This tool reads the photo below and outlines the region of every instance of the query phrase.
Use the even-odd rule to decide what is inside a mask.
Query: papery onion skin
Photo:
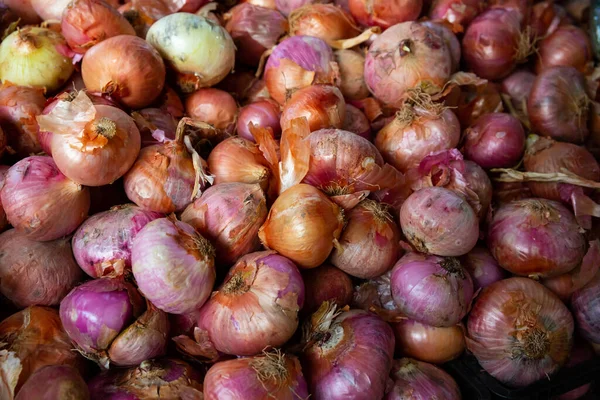
[[[323,263],[332,251],[335,241],[340,237],[344,224],[344,219],[342,210],[318,189],[306,184],[298,184],[283,192],[272,205],[266,221],[260,229],[259,238],[265,247],[272,249],[289,258],[302,268],[313,268]]]
[[[83,379],[78,371],[72,367],[67,365],[61,366],[47,366],[36,371],[22,387],[15,398],[15,400],[27,400],[31,399],[44,400],[69,399],[78,400],[89,400],[90,396],[87,384]]]
[[[10,168],[6,175],[4,184],[0,194],[4,210],[11,225],[24,234],[31,240],[46,241],[57,239],[70,234],[84,221],[87,216],[90,205],[90,190],[70,180],[61,173],[52,159],[46,156],[32,156],[21,160]]]
[[[393,386],[383,399],[386,400],[402,400],[406,399],[421,400],[433,399],[437,398],[451,400],[458,400],[462,399],[460,389],[452,377],[441,369],[428,363],[408,358],[403,358],[399,360],[394,360],[390,376],[394,382]]]
[[[336,40],[349,39],[359,35],[361,32],[350,14],[338,6],[331,4],[322,4],[317,3],[306,5],[293,11],[289,16],[289,29],[290,35],[303,35],[317,37],[331,43]]]
[[[433,20],[444,20],[454,25],[457,24],[466,27],[479,13],[482,7],[482,6],[478,0],[434,0],[431,5],[428,16]]]
[[[495,282],[506,278],[507,274],[505,270],[501,268],[488,249],[484,247],[476,247],[461,258],[462,266],[468,271],[472,278],[474,289],[484,288]]]
[[[282,130],[290,129],[292,120],[299,118],[305,117],[308,121],[310,132],[321,129],[334,128],[341,128],[344,122],[346,110],[343,96],[337,87],[325,85],[315,85],[303,88],[295,92],[288,100],[283,107],[280,122]]]
[[[478,220],[472,208],[462,197],[450,190],[440,187],[427,187],[414,193],[403,203],[400,214],[400,222],[403,233],[417,250],[441,256],[458,256],[468,253],[475,245],[479,236]]]
[[[93,278],[97,278],[108,275],[120,275],[126,270],[131,268],[131,248],[133,240],[138,232],[149,222],[162,216],[162,214],[144,210],[130,204],[114,207],[107,211],[96,214],[87,219],[78,229],[74,235],[72,240],[74,256],[82,270]]]
[[[367,117],[361,110],[356,107],[346,103],[346,113],[342,130],[348,131],[356,134],[370,141],[371,139],[371,126]]]
[[[230,94],[222,90],[213,88],[203,88],[193,93],[185,99],[185,108],[187,115],[193,119],[213,125],[217,129],[226,131],[232,133],[234,129],[238,112],[238,107],[236,102]]]
[[[0,232],[2,232],[8,225],[8,221],[3,207],[2,204],[1,195],[0,197]],[[6,175],[7,172],[9,168],[8,166],[0,165],[0,192],[2,188],[3,187]]]
[[[69,4],[73,0],[30,0],[32,6],[41,19],[45,21],[50,20],[60,21],[63,13],[65,9]]]
[[[571,307],[573,310],[573,315],[577,324],[579,333],[587,340],[590,341],[596,349],[600,343],[600,296],[597,295],[600,288],[600,274],[596,274],[595,278],[590,281],[582,288],[573,293],[571,300]]]
[[[492,201],[493,195],[493,190],[492,183],[486,172],[476,163],[468,160],[464,161],[465,169],[464,176],[470,188],[477,194],[481,207],[478,216],[481,221],[487,214]]]
[[[539,73],[545,69],[555,66],[570,66],[575,68],[582,73],[588,73],[593,62],[593,55],[590,40],[585,31],[573,25],[564,25],[558,27],[553,33],[539,42],[537,48],[537,52],[538,56],[536,64],[536,72]]]
[[[305,286],[305,299],[302,311],[305,314],[316,312],[324,301],[328,301],[333,304],[337,304],[339,307],[343,307],[351,303],[354,289],[350,277],[343,271],[329,264],[324,264],[316,268],[304,270],[302,274]]]
[[[340,70],[340,90],[346,99],[353,100],[358,100],[363,99],[369,96],[369,90],[364,80],[364,70],[365,56],[356,50],[348,49],[343,49],[334,51],[335,58]]]
[[[208,241],[200,235],[189,225],[185,223],[164,218],[160,218],[149,223],[138,233],[134,240],[132,248],[132,270],[141,293],[158,308],[166,312],[174,314],[184,314],[192,311],[202,306],[209,296],[215,281],[214,256],[214,249]]]
[[[365,26],[378,26],[384,29],[403,22],[416,20],[420,15],[423,4],[422,0],[376,0],[372,1],[356,0],[349,0],[348,3],[350,12],[357,22]]]
[[[565,364],[570,352],[574,327],[572,316],[564,304],[551,292],[540,284],[530,279],[517,277],[499,281],[489,286],[478,296],[470,313],[467,325],[467,347],[477,358],[480,364],[490,375],[507,385],[519,387],[526,386],[538,380],[545,379]]]
[[[298,313],[304,303],[304,283],[296,265],[288,259],[272,252],[255,252],[242,257],[230,270],[224,282],[200,311],[198,326],[206,331],[216,350],[228,354],[241,356],[257,354],[268,346],[275,347],[281,346],[292,337],[298,325]]]
[[[488,235],[488,247],[494,257],[503,268],[514,274],[525,276],[552,277],[568,272],[577,266],[583,258],[586,250],[586,242],[573,215],[568,209],[558,202],[538,198],[514,201],[504,205],[497,209],[489,226]]]
[[[421,23],[425,26],[431,29],[439,35],[445,42],[450,52],[452,60],[452,71],[454,72],[458,70],[460,66],[461,54],[461,45],[458,39],[454,33],[449,26],[439,21],[422,21]]]
[[[225,398],[236,399],[258,399],[270,397],[283,400],[289,400],[304,399],[309,397],[306,381],[303,376],[300,363],[296,357],[278,353],[268,353],[265,355],[224,361],[216,363],[208,370],[204,382],[204,399],[209,400],[217,400]]]
[[[455,325],[448,327],[435,327],[423,324],[410,319],[405,319],[391,325],[394,331],[396,343],[396,353],[407,357],[411,357],[421,361],[437,364],[441,364],[457,358],[464,352],[466,346],[464,336],[464,327],[460,324]]]
[[[138,111],[136,114],[132,113],[132,116],[140,132],[141,140],[141,148],[161,143],[163,140],[174,140],[176,136],[177,123],[174,117],[170,113],[159,108],[145,108]],[[158,139],[154,137],[156,135]]]
[[[281,130],[280,119],[281,113],[279,109],[279,105],[271,99],[265,99],[251,103],[241,108],[238,117],[236,125],[237,134],[243,138],[254,142],[255,140],[249,128],[249,124],[251,123],[259,127],[270,128],[273,134],[274,138],[279,138],[281,134]]]

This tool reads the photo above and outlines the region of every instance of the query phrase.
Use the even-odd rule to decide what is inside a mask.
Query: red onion
[[[316,37],[324,40],[333,47],[338,48],[344,48],[353,44],[358,44],[354,38],[359,35],[361,31],[350,13],[334,4],[308,4],[293,11],[289,16],[289,31],[290,35],[302,35]]]
[[[363,112],[359,109],[347,103],[346,108],[346,112],[343,127],[342,125],[342,130],[348,131],[356,134],[370,141],[371,137],[371,127],[369,121]]]
[[[504,109],[498,86],[493,83],[489,82],[482,87],[478,87],[468,86],[460,88],[458,99],[456,106],[455,112],[462,126],[468,127],[474,124],[478,118],[485,114],[495,112],[500,112]]]
[[[359,285],[355,289],[353,297],[352,306],[358,308],[368,311],[374,312],[387,321],[394,322],[407,318],[400,313],[397,306],[393,300],[391,293],[390,282],[392,269],[384,274]]]
[[[298,325],[298,312],[304,303],[304,283],[296,266],[289,260],[272,252],[256,252],[244,256],[230,269],[224,282],[200,311],[198,327],[206,332],[216,351],[239,356],[257,354],[267,347],[278,347],[288,341],[295,332]]]
[[[44,400],[52,400],[64,398],[70,395],[72,399],[81,400],[90,400],[90,395],[87,385],[77,370],[72,367],[67,365],[61,366],[47,366],[36,371],[21,388],[14,400],[27,400],[31,399]]]
[[[552,1],[545,0],[532,5],[529,25],[531,26],[532,32],[538,38],[544,38],[551,34],[558,26],[562,18],[557,12],[557,5]]]
[[[481,116],[465,133],[464,153],[467,158],[475,162],[483,168],[508,168],[517,165],[521,159],[523,154],[525,143],[525,133],[518,119],[509,114],[501,113],[492,113]]]
[[[293,36],[284,40],[274,48],[265,66],[264,77],[270,96],[280,104],[284,104],[291,93],[315,83],[324,84],[333,84],[337,82],[338,76],[337,66],[334,60],[333,52],[328,44],[321,39],[307,36]]]
[[[537,53],[536,72],[539,73],[544,70],[556,66],[571,66],[583,73],[587,73],[592,69],[593,59],[592,49],[589,37],[585,31],[573,25],[561,25],[554,32],[540,41],[537,47]]]
[[[276,7],[281,13],[287,17],[291,12],[305,5],[319,3],[329,3],[331,0],[274,0]]]
[[[140,133],[141,139],[141,148],[153,145],[158,144],[164,141],[174,140],[176,136],[177,123],[174,117],[169,113],[158,108],[146,108],[131,114]]]
[[[183,314],[194,310],[202,306],[209,296],[215,281],[214,256],[214,249],[210,242],[197,233],[192,226],[182,222],[165,218],[160,218],[149,223],[135,236],[132,247],[132,270],[138,286],[143,295],[159,309],[174,314]]]
[[[401,400],[410,398],[416,400],[436,399],[459,400],[462,398],[459,388],[453,378],[441,369],[428,363],[408,358],[403,358],[394,361],[390,375],[393,381],[393,386],[383,399],[386,400]]]
[[[572,343],[573,319],[568,309],[554,294],[540,284],[530,279],[517,277],[499,281],[489,286],[478,296],[469,316],[468,325],[467,347],[477,358],[482,367],[491,375],[503,383],[512,386],[522,387],[541,379],[546,379],[562,366],[567,360]]]
[[[310,131],[329,128],[342,128],[345,118],[345,102],[341,93],[337,87],[325,85],[316,85],[303,88],[297,91],[288,99],[283,107],[280,122],[282,130],[290,129],[293,119],[305,117],[308,121]]]
[[[338,64],[340,72],[340,90],[346,99],[353,100],[358,100],[363,99],[369,96],[369,90],[364,80],[364,70],[365,56],[361,53],[355,50],[349,49],[343,49],[334,51],[335,59]]]
[[[578,325],[578,330],[583,337],[590,342],[597,348],[600,343],[600,296],[597,295],[600,288],[600,274],[596,274],[596,276],[582,288],[574,292],[571,299],[571,307],[573,311],[573,315]]]
[[[5,213],[12,226],[32,240],[41,241],[47,241],[57,239],[70,234],[86,219],[90,204],[90,195],[88,189],[70,180],[60,172],[52,158],[43,156],[32,156],[19,161],[8,170],[0,196]]]
[[[439,327],[448,327],[457,324],[466,314],[473,296],[473,284],[470,275],[462,266],[458,259],[425,255],[417,253],[409,253],[400,259],[395,265],[391,275],[391,294],[400,311],[410,318],[422,323]]]
[[[527,104],[527,109],[532,128],[536,132],[544,136],[549,136],[554,139],[576,143],[583,143],[590,134],[587,125],[589,100],[586,91],[586,84],[584,76],[573,67],[558,66],[546,69],[539,74],[535,80]]]
[[[472,278],[474,290],[476,291],[481,288],[485,288],[495,282],[506,278],[507,274],[505,270],[500,267],[498,263],[491,254],[487,248],[483,247],[476,247],[461,258],[462,265],[469,273]]]
[[[21,157],[25,157],[33,153],[38,153],[42,150],[38,140],[38,124],[36,120],[36,116],[42,113],[46,101],[43,89],[15,86],[5,82],[0,87],[0,122],[2,129],[8,140],[8,145]]]
[[[312,316],[304,336],[304,341],[308,344],[304,351],[303,364],[305,368],[304,372],[312,395],[317,399],[335,400],[352,398],[357,399],[378,399],[383,397],[386,387],[387,377],[392,363],[394,348],[394,336],[390,326],[377,316],[362,310],[352,310],[340,313],[326,303]]]
[[[501,90],[504,95],[504,101],[508,103],[515,110],[510,112],[521,121],[527,127],[529,127],[529,120],[527,114],[527,101],[536,76],[532,73],[526,70],[517,70],[505,78],[502,82]]]
[[[478,15],[483,5],[477,0],[434,0],[431,5],[428,16],[433,20],[444,20],[453,25],[457,25],[465,27],[469,25],[472,20]]]
[[[479,236],[478,220],[472,208],[461,196],[450,190],[440,187],[428,187],[413,193],[402,205],[400,216],[400,221],[403,233],[417,250],[441,256],[458,256],[468,253],[475,245]]]
[[[408,21],[414,21],[419,17],[423,4],[422,0],[376,0],[372,1],[360,0],[349,0],[348,3],[350,12],[357,22],[365,26],[378,26],[385,30],[394,25]]]
[[[396,341],[396,352],[405,356],[414,358],[421,361],[437,364],[442,364],[458,357],[465,351],[464,326],[459,324],[448,327],[435,327],[423,324],[410,319],[404,319],[396,323],[392,324]]]
[[[520,22],[523,24],[527,23],[530,17],[531,9],[531,2],[528,0],[490,0],[488,6],[489,9],[503,9],[515,13],[518,17]]]
[[[8,225],[8,220],[2,204],[1,195],[0,198],[0,232],[2,232]],[[9,168],[8,166],[0,165],[0,192],[4,184],[6,175]]]
[[[324,264],[319,267],[303,271],[303,278],[305,286],[305,300],[302,312],[308,314],[315,313],[324,301],[328,301],[339,306],[340,308],[350,304],[353,296],[353,288],[351,279],[345,272],[329,264]]]
[[[192,93],[185,101],[185,105],[186,113],[193,119],[201,121],[212,125],[217,129],[232,133],[235,127],[238,110],[237,104],[231,95],[224,91],[212,88],[205,88]]]
[[[260,248],[260,242],[258,236],[258,230],[267,217],[267,209],[265,195],[258,184],[232,183],[223,183],[208,188],[201,197],[188,206],[181,216],[182,221],[189,224],[216,246],[216,264],[220,266],[230,265],[244,255]]]
[[[558,202],[542,199],[524,199],[502,205],[495,213],[488,232],[488,246],[493,256],[503,268],[514,274],[535,277],[552,277],[568,272],[577,266],[582,260],[585,254],[586,246],[585,240],[572,213]]]
[[[450,27],[446,24],[440,21],[423,21],[422,24],[427,27],[431,29],[441,37],[444,41],[448,47],[451,56],[452,62],[452,73],[458,70],[460,66],[461,54],[461,45],[458,39],[455,34]]]
[[[365,69],[365,81],[372,94],[383,102],[391,106],[400,107],[411,89],[419,89],[426,86],[429,93],[435,90],[441,90],[448,80],[452,71],[452,58],[450,51],[443,38],[426,26],[415,22],[404,22],[387,29],[373,41],[366,56]]]
[[[252,357],[224,361],[216,363],[208,370],[204,382],[204,400],[217,400],[229,397],[231,398],[248,399],[273,398],[285,400],[307,399],[309,395],[306,382],[302,374],[301,365],[296,357],[276,351]]]
[[[250,141],[254,142],[255,140],[249,128],[249,124],[251,123],[258,127],[270,128],[273,134],[274,138],[279,138],[281,134],[280,116],[281,116],[278,104],[272,100],[268,99],[264,99],[249,104],[241,108],[237,120],[237,134],[241,137]]]
[[[73,253],[81,269],[94,279],[104,276],[118,276],[131,268],[131,249],[133,240],[137,234],[147,223],[162,216],[161,214],[155,212],[142,210],[136,206],[128,204],[114,207],[107,211],[96,214],[89,218],[79,227],[72,240]]]

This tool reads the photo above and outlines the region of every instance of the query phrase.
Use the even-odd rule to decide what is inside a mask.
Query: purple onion
[[[301,7],[309,4],[324,3],[331,3],[331,0],[275,0],[276,7],[283,15],[287,16],[293,11]]]
[[[580,333],[584,338],[592,343],[597,350],[600,345],[600,273],[582,288],[574,292],[571,299],[571,305],[576,322]]]
[[[107,211],[96,214],[85,221],[76,232],[72,240],[73,252],[80,267],[90,276],[94,278],[105,276],[119,276],[126,270],[131,268],[131,250],[133,239],[146,224],[155,219],[162,217],[160,213],[144,210],[132,204],[116,206]]]
[[[441,369],[431,364],[413,359],[409,358],[403,358],[394,361],[390,375],[393,381],[393,386],[384,398],[384,400],[403,400],[407,399],[416,400],[442,399],[447,400],[461,400],[461,393],[458,386],[452,377]]]
[[[518,70],[502,80],[501,91],[509,96],[514,106],[519,110],[524,110],[526,107],[528,97],[536,77],[535,73],[525,70]]]
[[[141,148],[161,143],[167,140],[174,140],[176,135],[177,122],[170,113],[158,108],[145,108],[131,114],[139,130],[141,138]]]
[[[242,137],[253,142],[256,142],[248,126],[251,123],[258,127],[265,128],[271,128],[274,138],[279,138],[281,134],[280,118],[281,114],[278,103],[268,99],[263,99],[247,105],[241,108],[237,120],[237,134]]]
[[[417,253],[409,253],[400,259],[393,268],[391,276],[391,290],[392,296],[400,311],[410,318],[422,323],[438,327],[447,327],[457,324],[466,314],[473,295],[473,283],[470,275],[462,266],[458,259],[451,257],[442,257],[426,255]]]
[[[202,306],[211,293],[215,280],[214,255],[215,250],[210,242],[197,233],[191,225],[167,218],[161,218],[148,223],[137,235],[133,242],[132,251],[132,270],[138,286],[143,295],[158,308],[168,313],[179,314],[190,312]]]
[[[64,399],[79,400],[89,400],[90,398],[88,387],[78,371],[72,367],[67,365],[50,365],[37,370],[32,374],[21,388],[14,400],[60,400]]]
[[[370,123],[365,114],[361,110],[356,107],[346,103],[346,113],[344,123],[342,129],[346,131],[352,132],[368,140],[371,140],[371,128]]]
[[[507,277],[506,270],[502,269],[486,247],[476,247],[461,258],[462,265],[469,272],[473,282],[473,287],[475,291],[480,288],[484,288],[495,282],[503,279]]]

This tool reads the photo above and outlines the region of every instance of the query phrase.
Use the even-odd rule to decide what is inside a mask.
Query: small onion
[[[352,15],[361,25],[368,26],[378,26],[385,30],[394,25],[408,21],[414,21],[419,17],[423,4],[423,0],[348,0],[349,11]]]
[[[66,364],[61,366],[47,366],[36,371],[23,386],[15,398],[15,400],[28,400],[32,399],[41,400],[48,400],[65,399],[67,395],[74,400],[89,400],[90,396],[87,384],[76,369]]]
[[[279,138],[281,134],[281,128],[280,121],[281,113],[279,109],[279,105],[274,101],[269,99],[264,99],[249,104],[241,108],[238,117],[236,126],[237,134],[241,137],[250,141],[255,141],[255,140],[249,128],[250,123],[263,128],[270,128],[273,134],[274,138]]]
[[[478,220],[473,210],[466,200],[454,192],[442,187],[428,187],[419,190],[411,195],[402,206],[400,214],[400,220],[403,233],[417,250],[441,256],[458,256],[468,253],[475,245],[479,236]]]
[[[244,256],[230,269],[224,282],[200,311],[198,327],[207,332],[210,340],[217,351],[234,355],[255,355],[268,346],[275,347],[281,346],[291,338],[298,325],[298,312],[302,307],[304,300],[304,283],[296,266],[288,259],[272,252],[256,252]]]
[[[370,141],[371,137],[371,126],[369,121],[366,116],[361,110],[356,107],[346,103],[346,113],[342,130],[348,131],[356,134]]]
[[[340,91],[337,87],[325,85],[316,85],[303,88],[295,92],[285,104],[282,111],[280,122],[282,130],[290,129],[292,120],[304,117],[308,120],[309,128],[311,132],[321,129],[332,128],[342,128],[344,121],[346,112],[344,99]]]
[[[303,271],[302,273],[305,286],[305,300],[302,312],[306,314],[311,314],[318,310],[322,303],[326,301],[339,306],[340,308],[350,304],[353,296],[353,288],[351,279],[345,272],[329,264],[324,264],[319,267]]]
[[[404,358],[394,361],[390,374],[393,381],[393,386],[383,399],[386,400],[402,400],[406,399],[417,400],[439,399],[456,400],[461,400],[461,393],[458,386],[452,377],[441,369],[428,363],[408,358]]]
[[[537,73],[554,66],[571,66],[583,73],[589,72],[593,59],[592,49],[589,37],[585,31],[573,25],[561,25],[553,33],[543,39],[538,43],[537,50],[538,56],[536,66]]]
[[[309,397],[307,385],[302,373],[301,366],[297,358],[278,351],[252,357],[224,361],[214,364],[208,371],[204,380],[204,400],[217,400],[225,398],[248,399],[275,398],[279,400],[291,400],[304,399]]]
[[[87,216],[90,205],[90,194],[88,189],[70,180],[61,173],[51,157],[43,156],[32,156],[19,161],[8,170],[0,196],[5,213],[12,226],[22,233],[29,239],[39,241],[47,241],[57,239],[70,234],[84,221]]]
[[[131,249],[133,240],[137,234],[147,223],[162,216],[161,214],[155,212],[143,210],[133,205],[128,204],[114,207],[107,211],[96,214],[86,220],[79,228],[74,235],[72,241],[74,256],[82,270],[93,278],[97,278],[108,275],[113,276],[122,274],[131,267]]]
[[[190,93],[200,88],[214,85],[222,80],[232,69],[235,61],[235,46],[231,37],[223,27],[208,19],[197,15],[180,12],[162,18],[152,25],[147,34],[146,40],[156,48],[169,65],[178,73],[177,84],[183,92]],[[212,55],[219,53],[217,59]]]
[[[526,70],[517,70],[502,80],[501,90],[503,94],[508,96],[508,100],[505,97],[505,101],[510,101],[510,103],[514,109],[517,117],[522,121],[528,121],[527,112],[527,101],[535,80],[536,75]]]
[[[465,27],[469,25],[472,20],[480,13],[482,6],[481,2],[478,0],[433,0],[428,15],[432,20],[444,20],[453,25],[460,25]]]
[[[472,278],[474,289],[484,288],[495,282],[506,278],[507,274],[505,270],[501,268],[488,249],[484,247],[476,247],[461,258],[462,266],[468,271]]]
[[[215,281],[214,256],[214,249],[210,242],[197,233],[190,225],[182,222],[165,218],[160,218],[149,223],[135,236],[132,247],[132,270],[138,286],[143,295],[158,308],[171,314],[184,314],[200,307],[208,299]]]
[[[530,279],[517,277],[499,281],[489,286],[478,296],[469,316],[467,327],[468,335],[466,339],[468,348],[475,356],[482,367],[491,375],[502,383],[512,386],[523,387],[541,379],[546,379],[567,362],[571,346],[574,327],[572,316],[564,304],[552,293],[540,284]]]
[[[188,96],[185,101],[185,109],[188,116],[195,120],[197,120],[213,125],[216,129],[231,133],[234,131],[238,110],[237,103],[231,95],[225,91],[213,88],[205,88],[197,91]]]
[[[338,6],[331,4],[317,4],[308,4],[293,11],[289,16],[289,31],[290,35],[302,35],[320,38],[331,44],[335,41],[352,38],[359,35],[361,32],[350,14]]]
[[[73,0],[30,0],[32,6],[35,11],[42,20],[47,21],[49,20],[60,21],[62,17],[64,11],[69,4]]]
[[[340,72],[340,78],[341,82],[339,87],[341,92],[346,99],[353,100],[358,100],[366,98],[369,96],[369,91],[364,79],[364,72],[365,56],[359,52],[351,49],[343,49],[334,51],[335,60],[338,64]]]
[[[423,324],[410,319],[404,319],[399,322],[392,324],[396,341],[396,352],[404,356],[414,358],[418,360],[435,364],[441,364],[457,358],[464,352],[466,346],[464,336],[464,327],[460,324],[455,325],[448,327],[435,327]]]
[[[597,295],[600,288],[600,274],[596,274],[595,278],[589,282],[582,288],[574,292],[571,301],[571,306],[573,310],[573,314],[578,326],[578,330],[583,337],[590,342],[597,348],[600,344],[600,296]]]

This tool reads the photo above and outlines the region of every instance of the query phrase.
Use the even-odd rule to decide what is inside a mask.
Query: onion
[[[156,103],[157,106],[162,110],[170,114],[174,118],[179,118],[183,117],[185,112],[184,105],[182,101],[177,92],[168,85],[165,84],[163,91],[160,96]]]
[[[60,365],[68,365],[80,370],[84,365],[83,360],[79,354],[73,351],[73,346],[69,338],[63,329],[58,311],[45,307],[33,306],[25,309],[7,318],[0,323],[0,361],[3,366],[1,374],[0,393],[3,399],[12,399],[31,375],[45,366]]]
[[[306,5],[318,3],[329,3],[331,0],[274,0],[276,7],[281,13],[287,17],[295,10],[300,8]]]
[[[583,73],[589,72],[593,61],[593,55],[590,40],[585,31],[573,25],[564,25],[558,27],[553,33],[539,42],[537,52],[538,56],[536,64],[536,72],[539,73],[548,68],[555,66],[571,66]]]
[[[255,355],[268,346],[277,347],[282,345],[291,338],[298,325],[298,312],[304,301],[304,285],[297,267],[287,258],[268,252],[258,252],[245,255],[230,269],[224,282],[200,311],[198,327],[206,331],[210,340],[217,351],[234,355]]]
[[[404,356],[414,358],[421,361],[437,364],[442,364],[458,357],[465,351],[464,327],[460,324],[455,325],[448,327],[435,327],[423,324],[410,319],[404,319],[399,322],[392,324],[396,341],[396,352]]]
[[[567,362],[564,368],[571,368],[593,358],[594,353],[593,349],[589,344],[589,343],[576,337],[571,353]],[[583,398],[583,396],[589,392],[592,384],[588,383],[554,398],[557,400],[575,400]]]
[[[417,250],[441,256],[458,256],[468,253],[475,245],[479,237],[478,220],[472,208],[462,197],[450,190],[440,187],[428,187],[413,193],[402,205],[400,216],[400,221],[403,233]]]
[[[162,18],[152,25],[147,34],[146,40],[156,48],[169,65],[178,73],[177,83],[181,90],[188,93],[203,87],[213,86],[224,78],[232,70],[235,60],[235,45],[229,34],[220,26],[208,19],[197,15],[180,12]],[[218,58],[212,56],[216,53],[220,54]]]
[[[2,204],[1,195],[0,197],[0,232],[2,232],[8,225],[8,221],[3,207]],[[9,169],[9,167],[8,166],[0,165],[0,192],[4,185],[6,174]]]
[[[462,87],[459,96],[455,111],[461,125],[467,127],[472,125],[476,122],[478,118],[487,113],[500,112],[504,109],[499,89],[496,84],[489,82],[484,87],[471,87],[473,86]]]
[[[331,4],[320,4],[308,4],[293,11],[289,16],[289,29],[290,35],[302,35],[316,37],[322,39],[332,45],[337,41],[353,38],[361,33],[350,13],[335,5]]]
[[[265,67],[264,78],[270,96],[280,104],[284,104],[293,92],[316,83],[321,84],[336,84],[338,80],[338,71],[331,48],[326,42],[321,39],[308,36],[294,36],[285,39],[273,48]]]
[[[394,25],[408,21],[414,21],[419,17],[423,4],[422,0],[376,0],[372,1],[360,0],[348,0],[349,10],[352,15],[361,25],[368,26],[377,26],[386,29]]]
[[[40,19],[35,10],[32,4],[32,0],[3,0],[3,4],[6,6],[21,19],[23,23],[31,25],[40,23]]]
[[[461,258],[462,265],[469,273],[472,278],[474,290],[486,287],[497,281],[501,280],[507,277],[506,271],[500,267],[498,263],[491,254],[487,248],[483,247],[476,247]]]
[[[371,137],[371,127],[369,121],[364,113],[359,109],[347,103],[346,108],[346,113],[342,130],[348,131],[356,134],[370,141]]]
[[[275,101],[268,99],[264,99],[249,104],[241,108],[238,116],[236,128],[238,136],[253,142],[255,140],[249,128],[249,124],[251,123],[258,127],[270,128],[274,138],[279,138],[281,134],[280,115],[279,105]]]
[[[303,88],[294,93],[288,101],[284,105],[280,121],[282,130],[290,129],[292,119],[305,117],[308,121],[310,131],[329,128],[342,128],[344,121],[346,112],[344,99],[339,89],[333,86],[321,85],[316,85]]]
[[[43,156],[33,156],[21,160],[8,170],[2,190],[0,194],[3,208],[10,224],[30,240],[45,241],[57,239],[70,234],[84,221],[87,216],[90,205],[90,197],[89,190],[70,180],[60,172],[52,158]]]
[[[276,1],[274,0],[243,0],[239,2],[242,3],[248,3],[253,5],[262,7],[270,9],[277,10]]]
[[[132,26],[139,37],[145,38],[148,31],[151,25],[158,20],[172,13],[172,7],[170,7],[162,0],[132,0],[118,7],[118,10]]]
[[[337,63],[339,67],[340,75],[340,91],[346,99],[354,100],[358,100],[366,98],[369,96],[369,91],[364,79],[364,70],[365,56],[356,50],[348,49],[344,49],[340,50],[336,50],[334,54]]]
[[[62,101],[47,115],[37,116],[40,130],[52,132],[51,148],[53,158],[60,171],[74,181],[80,184],[90,186],[100,186],[112,183],[122,176],[133,164],[139,152],[140,146],[140,135],[133,119],[123,111],[114,107],[101,105],[95,106],[82,90],[73,101]]]
[[[352,306],[368,311],[372,311],[379,315],[387,321],[394,322],[405,320],[406,316],[402,315],[392,297],[390,285],[391,274],[392,269],[384,274],[359,285],[355,289]]]
[[[36,13],[42,20],[47,21],[52,20],[56,21],[60,21],[62,17],[64,11],[71,1],[72,0],[30,0],[31,5]]]
[[[303,271],[303,278],[305,286],[305,297],[304,306],[302,312],[306,314],[315,313],[324,301],[337,305],[341,308],[351,303],[353,295],[353,288],[351,279],[345,272],[329,264],[324,264],[319,267]]]
[[[431,29],[439,35],[445,42],[450,52],[452,60],[452,73],[458,70],[460,66],[461,54],[461,45],[458,39],[455,34],[448,25],[440,21],[423,21],[421,24]]]
[[[549,136],[555,139],[575,143],[583,143],[589,135],[587,124],[589,100],[586,93],[586,83],[583,75],[572,67],[557,66],[546,69],[539,74],[535,80],[527,104],[527,109],[532,128],[536,132],[544,136]]]
[[[409,399],[420,400],[433,399],[437,398],[451,400],[460,400],[462,397],[458,386],[452,377],[441,369],[428,363],[408,358],[403,358],[394,361],[390,375],[394,382],[393,386],[384,398],[384,400],[398,400]]]
[[[79,228],[75,234],[72,241],[74,256],[82,270],[94,279],[104,276],[118,276],[131,268],[131,249],[133,240],[139,231],[148,223],[153,220],[162,217],[159,213],[143,210],[133,205],[128,204],[114,207],[107,211],[96,214],[86,220]]]
[[[192,93],[185,101],[185,109],[188,116],[195,120],[198,120],[212,125],[217,129],[231,134],[235,127],[238,110],[237,103],[229,93],[218,89],[210,88],[205,88]]]
[[[512,202],[501,206],[495,213],[488,232],[488,246],[493,256],[503,268],[514,274],[535,277],[552,277],[568,272],[577,266],[582,260],[585,254],[586,246],[585,240],[572,213],[558,202],[542,199],[526,199]]]
[[[165,218],[160,218],[149,223],[139,232],[134,239],[132,247],[132,270],[138,286],[143,295],[159,309],[174,314],[183,314],[194,310],[202,306],[209,296],[215,280],[214,257],[214,249],[210,242],[197,233],[192,226],[182,222]]]
[[[600,274],[596,274],[596,276],[582,288],[574,292],[571,299],[571,307],[573,311],[573,315],[578,325],[578,330],[582,336],[593,344],[596,350],[600,344],[600,314],[600,305],[598,293],[600,286]]]
[[[481,12],[482,4],[477,0],[433,0],[428,15],[432,20],[444,20],[453,25],[457,25],[465,27],[469,25],[472,20]]]
[[[216,246],[216,265],[230,265],[242,256],[260,248],[260,242],[258,236],[258,230],[265,220],[267,215],[267,209],[265,195],[258,184],[232,183],[224,183],[208,188],[201,197],[188,206],[181,216],[182,221],[189,224]]]
[[[141,148],[153,145],[158,144],[164,141],[174,140],[176,136],[177,123],[174,117],[169,113],[158,108],[146,108],[131,114],[140,133],[141,139]]]
[[[532,5],[530,19],[529,23],[532,30],[532,34],[539,38],[545,38],[553,32],[558,27],[559,23],[562,23],[561,17],[557,12],[557,8],[553,1],[542,1]]]
[[[528,199],[533,197],[526,182],[522,182],[495,182],[493,194],[494,198],[494,203],[498,205],[506,204],[516,200]]]
[[[529,20],[531,12],[531,2],[528,0],[491,0],[488,5],[488,9],[502,9],[511,12],[515,13],[518,17],[520,22],[523,24],[527,23]]]
[[[12,33],[0,43],[0,75],[3,83],[9,82],[16,85],[40,88],[50,92],[59,88],[68,80],[74,69],[71,60],[67,55],[68,48],[64,38],[57,32],[44,28],[29,26]]]
[[[353,398],[358,399],[378,399],[383,397],[386,387],[387,377],[392,363],[394,348],[394,337],[390,326],[377,316],[362,310],[354,310],[338,313],[326,303],[311,317],[303,338],[307,346],[304,351],[303,363],[305,367],[305,375],[311,392],[315,398],[332,400]]]
[[[52,400],[66,398],[63,396],[72,396],[71,398],[77,400],[90,400],[90,395],[87,385],[77,370],[72,367],[67,365],[61,366],[47,366],[35,372],[22,387],[15,399],[20,400],[36,399],[41,400]]]
[[[502,383],[512,386],[522,387],[541,379],[545,379],[566,363],[571,348],[573,329],[573,318],[564,304],[546,288],[530,279],[517,277],[499,281],[487,287],[478,297],[469,315],[468,326],[467,346],[487,372]]]
[[[504,95],[504,100],[512,106],[514,110],[513,115],[519,118],[526,127],[530,123],[527,114],[527,100],[536,77],[534,74],[526,70],[517,70],[502,80],[501,90]]]
[[[297,358],[275,351],[262,355],[225,361],[214,364],[207,372],[204,382],[204,399],[209,400],[214,400],[226,398],[274,398],[284,400],[304,399],[309,397],[307,385],[302,373],[301,366]]]
[[[288,22],[277,10],[266,8],[262,6],[249,3],[242,3],[232,8],[231,8],[225,16],[226,21],[225,28],[231,36],[237,48],[236,55],[241,62],[251,66],[258,66],[262,56],[265,51],[275,46],[280,37],[286,33],[288,26]]]

